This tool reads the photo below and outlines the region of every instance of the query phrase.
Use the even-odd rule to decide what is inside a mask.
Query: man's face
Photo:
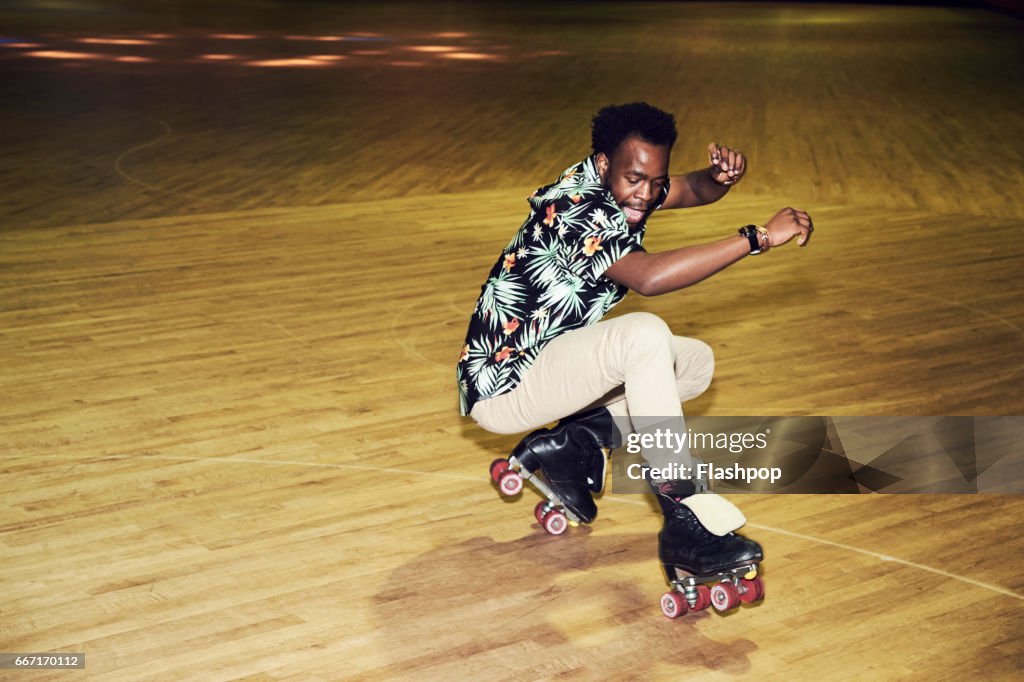
[[[623,141],[610,158],[601,152],[596,155],[596,162],[602,181],[624,213],[629,224],[636,225],[643,221],[669,180],[668,172],[670,148],[663,145],[655,145],[633,136]]]

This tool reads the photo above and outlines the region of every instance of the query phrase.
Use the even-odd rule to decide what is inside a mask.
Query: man
[[[746,173],[744,154],[712,143],[709,147],[710,167],[669,178],[669,158],[677,134],[673,116],[643,102],[602,108],[592,121],[593,155],[566,170],[556,183],[540,188],[530,197],[531,213],[499,257],[481,291],[457,369],[462,413],[493,433],[515,433],[535,429],[512,452],[527,470],[539,470],[568,510],[587,523],[598,513],[591,494],[603,488],[606,462],[603,449],[618,447],[625,431],[648,432],[667,426],[685,435],[681,402],[701,394],[712,380],[713,354],[703,341],[674,336],[663,321],[650,313],[633,313],[603,321],[603,317],[630,289],[649,297],[688,287],[749,256],[780,247],[795,237],[805,246],[813,229],[808,214],[791,208],[781,210],[763,226],[748,226],[718,241],[651,254],[642,247],[648,217],[656,210],[694,207],[720,200]],[[659,536],[659,554],[670,582],[678,569],[697,576],[762,558],[760,545],[734,532],[746,521],[738,509],[722,497],[701,491],[699,481],[648,478],[666,518]],[[684,467],[691,464],[688,451],[676,454],[647,447],[642,455],[653,468],[664,468],[675,456]],[[539,428],[560,419],[555,429]]]

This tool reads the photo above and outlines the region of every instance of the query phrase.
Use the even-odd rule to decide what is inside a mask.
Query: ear
[[[595,156],[595,161],[602,184],[606,179],[607,173],[610,165],[610,161],[607,155],[602,152],[598,152]]]

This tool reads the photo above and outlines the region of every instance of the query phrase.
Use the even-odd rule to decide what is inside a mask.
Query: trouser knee
[[[682,381],[686,383],[692,393],[696,395],[702,394],[709,386],[713,378],[715,366],[715,359],[713,350],[708,344],[695,339],[695,349],[693,353],[693,358],[690,364],[690,368],[682,378]]]
[[[651,313],[643,312],[629,313],[622,317],[623,327],[627,347],[631,353],[647,355],[654,351],[671,348],[673,336],[671,329],[661,318]]]

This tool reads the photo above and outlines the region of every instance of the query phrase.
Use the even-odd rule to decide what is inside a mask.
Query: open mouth
[[[627,206],[621,206],[622,209],[626,216],[627,222],[632,223],[640,222],[645,217],[645,211]]]

